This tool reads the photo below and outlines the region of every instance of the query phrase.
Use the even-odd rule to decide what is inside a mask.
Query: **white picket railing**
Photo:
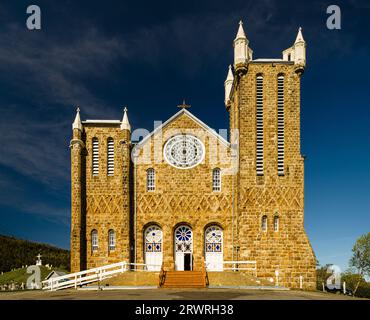
[[[255,276],[257,277],[257,262],[255,261],[224,261],[223,263],[224,265],[223,270],[242,271],[253,271]],[[233,265],[230,267],[225,267],[225,265]]]
[[[117,274],[126,272],[130,270],[137,271],[154,271],[150,269],[156,269],[159,271],[161,266],[153,264],[146,264],[132,263],[120,262],[96,268],[86,270],[57,277],[52,278],[42,282],[42,288],[45,290],[49,290],[54,291],[69,288],[73,288],[77,289],[77,287],[88,284],[89,283],[101,281],[112,277]]]

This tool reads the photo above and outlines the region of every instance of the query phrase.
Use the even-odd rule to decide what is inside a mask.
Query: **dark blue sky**
[[[255,58],[281,58],[281,51],[291,46],[295,39],[298,27],[302,26],[307,46],[307,68],[302,80],[302,153],[307,155],[305,167],[305,227],[320,263],[335,263],[346,269],[352,245],[361,234],[370,231],[370,61],[369,57],[370,3],[366,1],[278,1],[271,0],[249,1],[147,1],[8,1],[0,3],[0,233],[57,245],[65,248],[69,248],[70,191],[69,144],[76,105],[80,105],[83,118],[121,118],[123,105],[128,105],[131,126],[153,129],[153,120],[165,120],[179,110],[175,107],[185,97],[192,106],[191,111],[214,129],[227,128],[228,116],[223,104],[223,86],[228,66],[232,61],[232,42],[236,34],[238,21],[242,18]],[[26,7],[31,4],[40,5],[42,12],[42,31],[29,31],[26,27]],[[326,28],[326,8],[331,4],[339,5],[342,12],[342,29],[333,31]]]

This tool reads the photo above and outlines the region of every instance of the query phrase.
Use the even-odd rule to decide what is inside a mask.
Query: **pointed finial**
[[[243,23],[241,19],[239,22],[239,26],[237,34],[235,40],[239,38],[246,38],[246,35],[243,27]]]
[[[228,72],[227,76],[226,81],[231,81],[229,80],[233,81],[234,78],[232,70],[232,66],[230,65],[229,64]]]
[[[82,125],[80,117],[80,109],[81,108],[77,107],[76,112],[76,116],[74,121],[72,125],[72,129],[78,129],[82,131]]]
[[[299,27],[297,36],[295,42],[295,43],[299,42],[303,42],[305,41],[302,34],[302,29],[303,28]]]
[[[120,128],[122,129],[120,130],[127,130],[131,131],[131,127],[128,119],[127,111],[128,111],[127,107],[124,107],[123,113],[124,111],[123,117]]]

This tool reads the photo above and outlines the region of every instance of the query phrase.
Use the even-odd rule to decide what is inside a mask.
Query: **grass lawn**
[[[20,268],[13,271],[6,272],[1,275],[0,276],[0,285],[7,284],[11,284],[9,283],[13,282],[21,284],[22,282],[26,285],[27,279],[31,274],[27,274],[27,268]],[[43,281],[47,276],[47,275],[55,269],[50,270],[46,267],[44,266],[40,266],[41,276],[41,281]],[[65,270],[57,270],[60,271],[66,272]]]

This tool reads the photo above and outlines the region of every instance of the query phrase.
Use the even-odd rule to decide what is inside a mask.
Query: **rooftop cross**
[[[191,105],[186,104],[185,99],[184,99],[182,104],[178,105],[179,109],[180,108],[186,109],[191,107]]]

